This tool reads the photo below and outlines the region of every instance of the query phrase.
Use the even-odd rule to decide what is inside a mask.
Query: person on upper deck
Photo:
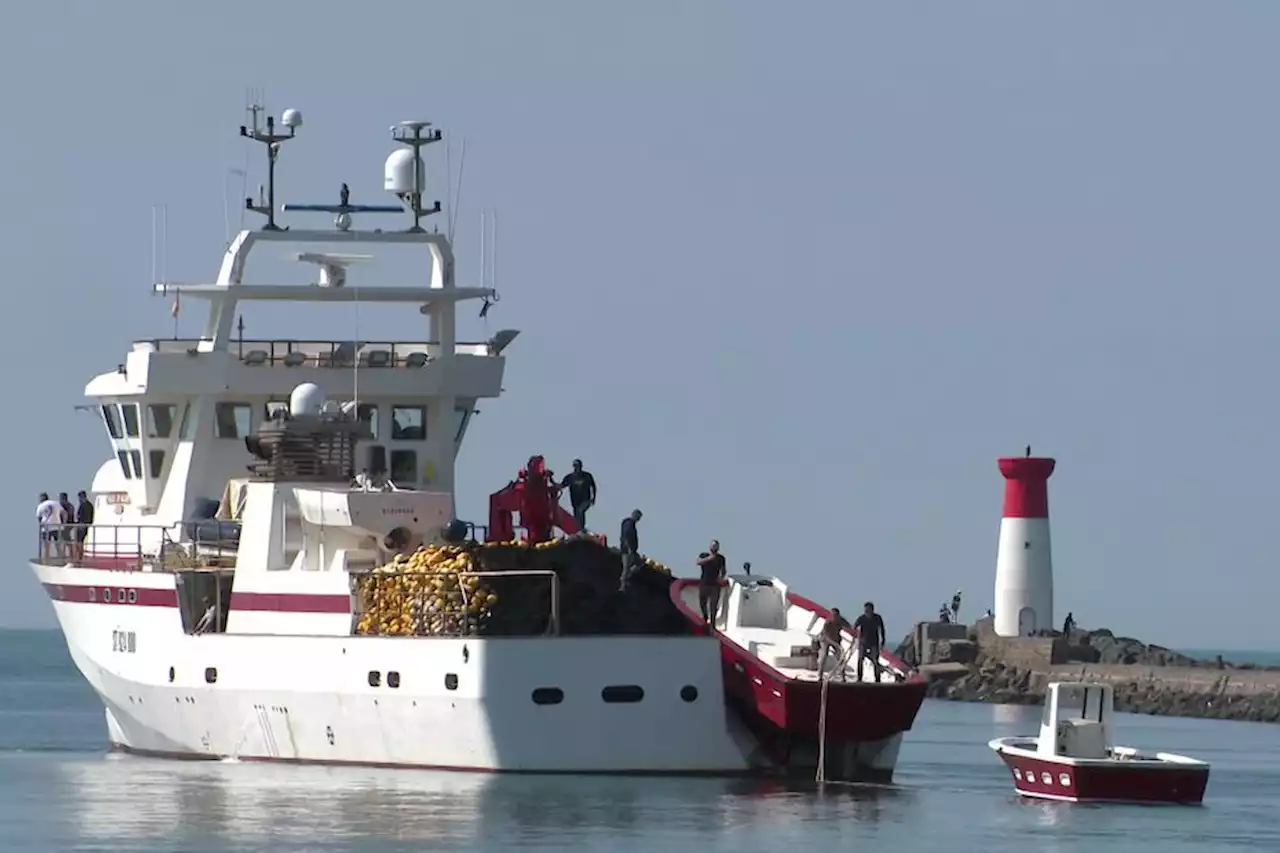
[[[873,603],[869,601],[864,604],[864,612],[856,621],[854,625],[860,640],[860,644],[855,672],[857,681],[862,681],[863,661],[869,658],[872,664],[877,684],[881,681],[882,666],[880,660],[880,652],[886,641],[885,627],[882,617],[875,611]]]
[[[76,509],[69,499],[68,493],[62,491],[58,497],[59,504],[63,511],[65,523],[61,537],[60,550],[62,556],[69,556],[73,549],[75,532],[74,523],[76,515]]]
[[[726,575],[726,559],[720,552],[719,540],[712,540],[708,551],[699,556],[697,563],[700,568],[699,603],[701,614],[706,624],[713,627],[718,613],[721,587],[720,585]]]
[[[819,643],[821,647],[821,655],[819,661],[819,673],[824,673],[828,656],[833,657],[838,664],[842,656],[842,649],[843,631],[852,629],[852,625],[842,616],[839,608],[833,607],[819,635]],[[842,682],[846,680],[846,667],[842,667],[838,674]]]
[[[574,459],[572,463],[572,472],[565,476],[559,485],[561,489],[568,488],[572,511],[580,532],[586,532],[586,513],[596,503],[597,492],[596,483],[592,474],[584,470],[581,459]]]
[[[39,496],[39,500],[36,510],[37,519],[40,526],[40,537],[42,545],[42,557],[47,560],[52,557],[55,543],[59,542],[61,525],[66,522],[65,514],[59,502],[50,499],[48,493],[41,492]]]
[[[639,552],[637,523],[642,517],[642,512],[638,509],[634,509],[621,523],[619,548],[621,552],[622,564],[620,583],[620,590],[625,591],[632,576],[639,568]]]
[[[75,532],[75,559],[83,560],[88,528],[94,524],[94,504],[88,497],[86,491],[80,490],[77,496],[79,502],[74,516],[76,525]]]

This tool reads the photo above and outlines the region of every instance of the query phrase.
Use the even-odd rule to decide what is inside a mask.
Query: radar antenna
[[[288,230],[275,224],[275,187],[274,174],[280,143],[294,138],[296,129],[302,125],[302,114],[297,110],[286,110],[282,116],[282,124],[288,129],[288,133],[276,133],[275,118],[267,114],[265,131],[261,129],[258,122],[259,114],[266,110],[260,103],[255,103],[248,108],[252,116],[252,127],[240,126],[240,136],[264,143],[268,150],[268,171],[267,194],[265,201],[260,198],[259,203],[255,205],[252,198],[245,198],[245,209],[267,216],[267,222],[263,229],[270,231]]]
[[[350,203],[350,189],[347,183],[342,183],[339,192],[339,203],[335,205],[317,204],[302,204],[286,203],[281,206],[284,212],[327,212],[335,214],[334,225],[339,230],[345,232],[351,228],[352,222],[351,213],[403,213],[403,208],[396,205],[362,205]]]
[[[410,232],[422,232],[421,218],[441,211],[442,207],[440,201],[435,201],[432,207],[423,209],[422,204],[423,176],[424,172],[421,155],[421,147],[439,141],[444,137],[439,129],[431,130],[431,123],[424,121],[405,121],[391,128],[391,133],[394,140],[411,148],[413,160],[413,181],[410,188],[396,193],[408,206],[415,220]]]

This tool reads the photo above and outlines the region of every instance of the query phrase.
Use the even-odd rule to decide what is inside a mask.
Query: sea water
[[[107,754],[102,709],[73,667],[57,632],[0,632],[0,853],[7,851],[411,851],[520,850],[683,851],[878,850],[1020,853],[1031,851],[1161,851],[1280,850],[1280,725],[1119,715],[1118,736],[1126,744],[1185,752],[1214,764],[1203,807],[1077,805],[1021,801],[1012,795],[1011,776],[985,743],[993,737],[1036,731],[1040,709],[927,701],[904,745],[894,786],[787,786],[766,781],[537,777],[302,767],[245,763],[160,761]]]

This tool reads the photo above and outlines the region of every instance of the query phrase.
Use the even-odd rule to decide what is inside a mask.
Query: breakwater
[[[1264,668],[1222,660],[1201,660],[1107,631],[1074,631],[1069,637],[1056,632],[1027,638],[1002,638],[994,635],[988,618],[970,627],[924,623],[897,649],[900,657],[921,667],[930,680],[928,696],[950,700],[1032,705],[1041,704],[1050,681],[1101,681],[1113,685],[1117,711],[1152,715],[1185,716],[1280,723],[1280,668]]]

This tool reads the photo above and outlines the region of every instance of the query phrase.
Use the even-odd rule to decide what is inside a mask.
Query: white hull
[[[701,637],[416,638],[250,634],[185,634],[176,608],[62,601],[53,604],[75,663],[105,704],[109,741],[117,748],[167,757],[283,761],[483,771],[587,773],[739,775],[772,771],[754,739],[726,709],[719,642]],[[109,571],[36,565],[32,566],[44,583],[173,588],[173,578],[163,573]],[[857,745],[859,763],[891,774],[902,737]],[[638,685],[645,691],[639,703],[608,703],[601,698],[604,687]],[[536,705],[531,696],[538,688],[559,688],[564,699],[556,704]],[[131,632],[135,651],[115,650],[116,638]],[[279,620],[319,620],[326,615],[281,614]],[[681,697],[687,685],[698,691],[694,702]],[[387,686],[391,672],[399,674],[399,688]],[[379,672],[380,686],[370,687],[370,672]],[[209,669],[216,669],[216,683],[205,682]]]

